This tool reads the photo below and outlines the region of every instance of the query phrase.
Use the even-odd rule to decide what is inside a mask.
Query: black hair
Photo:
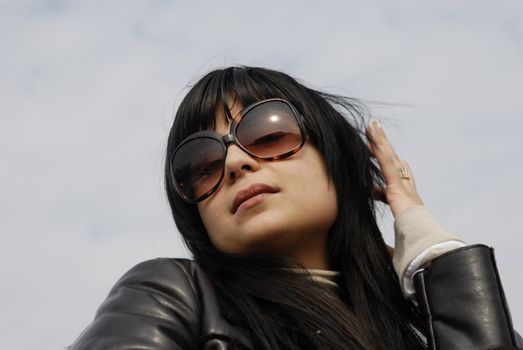
[[[373,194],[375,186],[383,186],[384,179],[365,142],[364,131],[368,116],[365,107],[359,100],[318,91],[310,88],[284,73],[264,68],[240,66],[211,71],[193,85],[179,106],[168,140],[165,170],[165,187],[176,225],[195,261],[205,269],[214,285],[218,301],[228,321],[252,335],[259,348],[282,349],[314,348],[329,349],[411,349],[426,348],[423,328],[416,308],[403,294],[389,254],[376,221],[377,209]],[[340,272],[337,293],[305,277],[308,273],[297,273],[284,267],[296,266],[296,262],[287,257],[270,254],[235,254],[219,251],[212,244],[203,225],[196,206],[184,202],[175,191],[172,182],[169,160],[175,148],[185,138],[196,131],[214,128],[216,107],[223,107],[226,115],[231,118],[226,100],[233,95],[244,107],[256,101],[271,98],[284,98],[293,104],[305,118],[308,136],[322,155],[329,175],[336,189],[339,214],[328,235],[328,256],[330,268]]]

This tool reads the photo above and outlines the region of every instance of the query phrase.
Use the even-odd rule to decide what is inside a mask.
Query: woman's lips
[[[257,204],[270,194],[275,193],[279,191],[279,189],[265,184],[258,183],[252,185],[245,189],[238,192],[234,199],[232,209],[233,214],[239,211],[247,209]]]
[[[237,208],[236,213],[238,213],[251,207],[257,204],[263,200],[266,197],[270,195],[270,193],[261,193],[259,194],[254,196],[241,203],[241,205]]]

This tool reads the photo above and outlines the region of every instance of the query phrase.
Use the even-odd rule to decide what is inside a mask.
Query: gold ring
[[[406,168],[400,168],[399,170],[400,174],[400,178],[403,179],[410,180],[410,174],[408,169]]]

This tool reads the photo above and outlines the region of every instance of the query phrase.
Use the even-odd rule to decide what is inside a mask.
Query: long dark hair
[[[364,141],[365,108],[358,100],[317,91],[305,86],[286,74],[264,68],[250,67],[230,67],[210,72],[193,85],[179,107],[169,136],[166,159],[169,160],[176,146],[189,135],[200,130],[214,128],[216,106],[224,107],[226,116],[230,116],[226,101],[232,95],[244,106],[263,99],[279,97],[290,101],[304,116],[309,137],[322,155],[337,192],[338,216],[328,235],[328,251],[329,267],[340,272],[339,287],[336,293],[306,277],[308,273],[298,273],[287,268],[298,263],[287,257],[267,254],[243,255],[221,252],[213,246],[204,228],[196,206],[185,203],[174,190],[168,160],[165,169],[165,185],[175,222],[195,260],[205,269],[214,285],[219,304],[229,322],[251,334],[258,347],[264,349],[286,349],[309,348],[334,349],[412,349],[426,348],[417,309],[403,295],[382,235],[376,223],[377,207],[373,198],[373,187],[384,184],[384,180]]]

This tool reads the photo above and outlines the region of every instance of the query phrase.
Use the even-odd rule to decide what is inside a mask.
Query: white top
[[[312,280],[326,285],[330,287],[336,288],[338,287],[337,280],[339,273],[340,272],[332,270],[312,269],[307,269],[311,276]]]

